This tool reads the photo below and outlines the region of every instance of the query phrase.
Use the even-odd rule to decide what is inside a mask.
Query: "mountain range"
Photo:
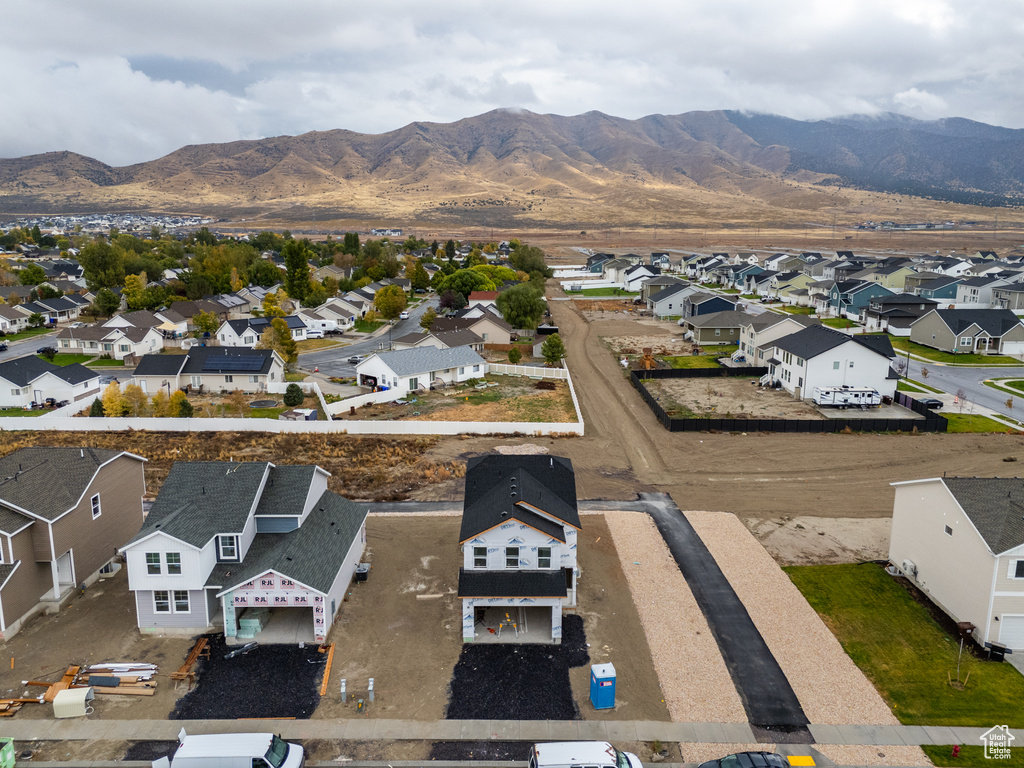
[[[136,211],[208,213],[228,218],[269,216],[285,220],[369,220],[396,224],[433,223],[490,226],[694,226],[703,220],[764,225],[835,217],[901,218],[898,212],[969,211],[959,206],[1017,206],[1024,201],[1024,132],[957,118],[922,121],[895,114],[843,117],[811,122],[771,115],[721,111],[647,116],[633,121],[596,112],[567,117],[503,109],[446,124],[419,122],[376,136],[335,129],[248,141],[187,146],[151,162],[117,168],[69,151],[0,160],[0,214]]]

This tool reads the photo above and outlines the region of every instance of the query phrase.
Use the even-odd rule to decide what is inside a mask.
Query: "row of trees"
[[[89,411],[89,417],[153,416],[158,417],[187,418],[192,416],[194,412],[193,406],[183,391],[177,389],[169,395],[163,390],[159,391],[150,399],[140,386],[135,384],[128,384],[123,392],[117,382],[111,382],[103,391],[100,397],[94,400]]]

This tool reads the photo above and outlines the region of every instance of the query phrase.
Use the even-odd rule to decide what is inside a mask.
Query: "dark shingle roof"
[[[77,384],[95,378],[99,379],[99,374],[88,369],[78,363],[65,366],[59,366],[35,356],[28,356],[0,362],[0,377],[20,387],[27,386],[45,373],[49,373],[71,384]]]
[[[0,532],[8,534],[12,534],[33,522],[32,518],[30,518],[0,504]]]
[[[0,460],[0,502],[21,509],[48,520],[54,520],[77,504],[100,466],[119,455],[118,451],[90,448],[31,447],[18,450]]]
[[[955,335],[976,324],[991,336],[1001,336],[1021,324],[1021,320],[1011,311],[1007,309],[941,309],[936,311],[939,317]]]
[[[943,482],[975,526],[993,553],[999,554],[1024,544],[1024,479],[1016,478],[942,478]]]
[[[368,509],[327,490],[321,497],[300,528],[285,534],[257,534],[242,563],[222,563],[215,567],[207,581],[207,585],[230,589],[271,570],[299,583],[326,594],[334,582],[349,550],[358,535],[367,514]]]
[[[176,376],[181,370],[187,360],[187,355],[163,354],[148,354],[142,356],[134,371],[133,376]]]
[[[0,589],[5,586],[7,581],[21,562],[17,560],[15,563],[7,564],[0,564]]]
[[[809,359],[847,342],[852,341],[886,357],[896,356],[886,335],[848,335],[822,325],[812,325],[803,330],[775,341],[774,346],[805,359]]]
[[[467,466],[465,499],[460,536],[462,542],[511,518],[517,519],[522,510],[516,507],[526,503],[576,528],[581,528],[578,514],[574,471],[570,460],[563,457],[539,456],[507,456],[494,454],[470,459]]]
[[[285,465],[271,467],[268,479],[256,510],[255,515],[301,515],[316,469],[314,465]]]
[[[565,598],[567,594],[565,579],[562,570],[544,571],[520,571],[516,570],[498,571],[482,571],[467,570],[462,568],[459,575],[458,598],[508,597]]]
[[[270,465],[266,462],[178,462],[173,465],[141,530],[133,542],[160,531],[201,549],[215,535],[221,533],[240,533],[256,500],[263,477]]]

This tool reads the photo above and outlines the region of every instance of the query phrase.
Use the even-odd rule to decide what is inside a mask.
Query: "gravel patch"
[[[776,745],[768,743],[738,744],[710,743],[683,743],[679,745],[682,755],[682,762],[697,764],[740,752],[752,751],[775,752]]]
[[[511,741],[507,742],[499,741],[472,741],[458,742],[447,741],[433,743],[430,753],[430,760],[455,761],[528,761],[534,742]]]
[[[811,724],[899,724],[874,688],[788,577],[735,515],[718,512],[686,511],[686,516],[718,563],[789,681]]]
[[[585,665],[589,661],[582,618],[574,615],[564,615],[562,628],[563,634],[561,645],[543,645],[537,644],[509,645],[494,644],[480,645],[467,644],[462,650],[451,679],[446,719],[547,720],[569,720],[580,719],[578,707],[573,697],[568,668]]]
[[[647,514],[636,512],[605,512],[605,519],[614,539],[619,558],[645,633],[670,716],[674,722],[747,722],[747,716],[711,631],[684,578],[653,521]]]
[[[124,755],[123,760],[130,761],[154,761],[162,757],[170,757],[178,746],[178,742],[176,741],[148,741],[134,742],[129,746]]]
[[[320,700],[318,683],[325,667],[326,655],[318,652],[315,644],[302,647],[280,644],[259,646],[247,653],[230,659],[223,658],[228,651],[222,634],[208,635],[211,654],[209,660],[199,660],[198,685],[179,700],[169,720],[295,717],[299,719],[310,719]]]
[[[923,766],[931,764],[921,748],[917,746],[876,746],[854,745],[815,745],[815,749],[838,765],[853,766]]]
[[[503,455],[541,455],[550,453],[548,447],[530,443],[519,445],[499,445],[494,448],[494,452]]]

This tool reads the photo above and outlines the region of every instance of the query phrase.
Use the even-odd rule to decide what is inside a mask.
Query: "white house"
[[[139,310],[118,314],[110,318],[101,325],[107,328],[125,328],[132,327],[145,329],[154,328],[169,336],[184,336],[188,330],[187,319],[177,312],[171,309],[155,311]]]
[[[437,383],[448,385],[482,377],[488,372],[488,364],[478,353],[468,346],[441,349],[429,346],[392,351],[378,352],[356,365],[357,382],[362,386],[396,389],[405,393],[427,388]]]
[[[771,355],[766,361],[770,371],[761,379],[765,384],[779,382],[784,389],[798,398],[811,399],[815,387],[857,386],[873,388],[883,396],[894,397],[898,377],[892,370],[890,361],[896,356],[886,335],[862,335],[850,336],[822,325],[814,325],[772,342]]]
[[[140,532],[122,549],[127,565],[129,589],[135,594],[137,621],[140,631],[182,635],[221,629],[229,642],[258,636],[243,619],[252,617],[261,628],[278,615],[300,613],[305,622],[299,640],[323,643],[339,610],[365,546],[366,509],[326,489],[329,473],[317,466],[277,466],[268,462],[175,462]],[[218,615],[224,625],[213,626]]]
[[[269,384],[284,381],[285,363],[276,350],[193,346],[185,355],[160,354],[143,356],[134,371],[132,381],[151,395],[163,388],[169,394],[178,389],[219,392],[230,392],[236,389],[250,393],[267,391]]]
[[[459,575],[458,595],[462,602],[463,642],[500,642],[517,638],[521,632],[535,642],[561,643],[563,608],[575,606],[579,571],[577,559],[577,535],[582,525],[578,514],[574,471],[570,459],[550,456],[508,456],[493,454],[468,460],[464,509],[459,539],[463,557]]]
[[[972,636],[979,644],[998,643],[1019,653],[1024,652],[1024,525],[1021,520],[1024,507],[1024,480],[1017,478],[973,478],[943,477],[893,483],[895,493],[889,551],[889,561],[956,622],[969,622],[976,626]]]
[[[224,321],[215,333],[220,346],[253,348],[270,326],[273,318],[262,317],[258,318],[233,319]],[[286,322],[293,340],[298,341],[306,339],[306,325],[300,316],[292,315],[281,318]]]
[[[22,310],[17,306],[0,305],[0,332],[7,333],[15,333],[29,327],[29,319],[31,314]]]
[[[100,393],[99,374],[79,364],[59,366],[33,355],[24,357],[0,361],[0,408],[25,408],[34,402],[41,403],[50,397],[57,401],[77,402]]]
[[[160,352],[163,346],[164,334],[155,327],[136,327],[132,326],[116,327],[86,326],[78,328],[62,328],[55,339],[59,352],[98,355],[108,355],[114,359],[121,360],[132,355],[137,356]]]

